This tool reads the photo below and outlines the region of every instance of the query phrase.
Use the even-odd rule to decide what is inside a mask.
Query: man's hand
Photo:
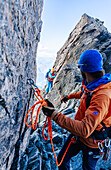
[[[62,104],[64,102],[65,103],[69,100],[68,97],[69,96],[64,96],[62,100],[61,99]]]
[[[42,108],[43,113],[47,116],[50,117],[51,117],[52,113],[56,110],[55,109],[52,103],[47,99],[45,100],[47,103],[47,105],[44,105]]]

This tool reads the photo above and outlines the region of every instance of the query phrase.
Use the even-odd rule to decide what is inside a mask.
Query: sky
[[[92,17],[97,18],[104,22],[104,26],[107,27],[108,31],[111,32],[111,0],[44,0],[42,15],[41,20],[42,18],[43,23],[41,32],[40,41],[38,45],[37,55],[37,59],[42,58],[46,60],[51,57],[52,67],[54,62],[57,55],[57,53],[64,44],[67,39],[69,35],[75,27],[81,18],[81,16],[85,13]]]

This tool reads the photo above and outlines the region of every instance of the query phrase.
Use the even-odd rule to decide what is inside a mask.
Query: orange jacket
[[[82,91],[79,91],[75,93],[70,93],[72,94],[68,95],[68,99],[74,99],[72,98],[79,99],[81,98],[81,95]]]
[[[106,126],[107,127],[111,126],[111,82],[108,83],[103,85],[98,86],[95,90],[94,90],[90,92],[95,92],[92,96],[90,104],[90,105],[86,110],[86,104],[85,100],[87,96],[85,93],[90,91],[85,88],[83,95],[81,96],[80,105],[76,114],[74,120],[68,117],[67,117],[61,113],[58,113],[53,119],[58,125],[67,130],[73,134],[80,137],[80,140],[86,145],[93,148],[98,148],[97,144],[95,144],[93,140],[90,136],[94,131],[95,130],[99,130],[102,128],[101,121],[103,121],[103,122]],[[73,93],[68,96],[69,99],[74,98],[79,98],[81,93],[82,92],[77,92],[79,93]]]

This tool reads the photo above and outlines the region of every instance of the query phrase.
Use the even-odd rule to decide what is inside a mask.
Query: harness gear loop
[[[33,80],[32,79],[28,79],[27,82],[31,87],[33,90],[34,94],[38,100],[29,110],[26,115],[25,119],[25,123],[27,127],[32,127],[34,131],[37,127],[37,123],[39,114],[42,107],[42,106],[47,105],[47,103],[43,98],[41,95],[41,92],[39,88],[35,85]],[[53,141],[52,127],[51,122],[51,118],[47,116],[45,122],[44,126],[43,127],[43,132],[42,130],[43,138],[46,140],[50,139],[49,138],[50,135],[50,138],[52,149],[56,162],[57,166],[60,166],[61,165],[68,150],[71,144],[71,143],[75,143],[76,142],[76,138],[72,138],[62,158],[60,163],[59,164],[54,150]],[[35,121],[33,124],[33,115],[35,107],[39,104],[41,105],[38,108]],[[48,121],[48,129],[47,136],[46,138],[44,132],[46,125],[46,124]],[[31,111],[31,123],[30,126],[27,122],[28,116]],[[62,100],[64,98],[62,98],[57,102],[53,104],[56,104]]]

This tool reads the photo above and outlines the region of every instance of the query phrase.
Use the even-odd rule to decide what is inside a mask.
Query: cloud
[[[44,58],[48,58],[46,57],[51,58],[56,58],[57,53],[56,49],[49,49],[49,48],[44,46],[41,44],[39,44],[38,47],[37,53],[37,57],[42,58],[40,57]]]

